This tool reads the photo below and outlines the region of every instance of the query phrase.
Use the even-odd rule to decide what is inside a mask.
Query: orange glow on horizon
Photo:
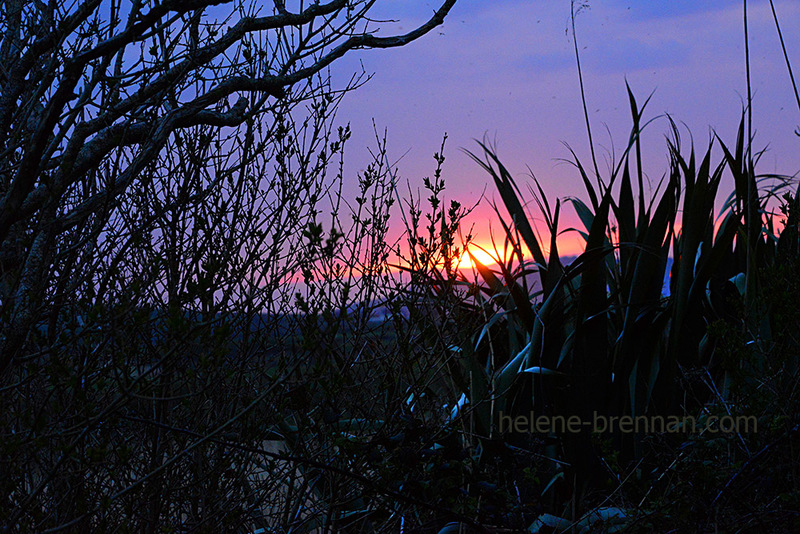
[[[491,242],[487,243],[475,240],[467,247],[474,257],[485,266],[490,267],[496,266],[500,256],[506,264],[510,259],[512,263],[517,263],[517,257],[512,257],[513,253],[511,248],[505,251],[501,250],[495,250]],[[560,235],[557,240],[558,251],[559,257],[574,256],[578,256],[584,251],[585,243],[582,237],[576,233]],[[458,264],[458,269],[468,269],[475,268],[468,253],[464,252]],[[525,261],[532,260],[532,256],[526,246],[523,245],[523,257]],[[545,249],[543,251],[546,258],[549,257],[549,250]]]
[[[492,249],[485,247],[480,247],[474,244],[472,244],[467,247],[469,249],[469,253],[465,250],[460,259],[458,266],[459,269],[467,269],[474,268],[475,266],[470,256],[470,252],[474,258],[485,266],[491,266],[497,264],[497,256],[493,257],[490,253],[486,252]]]

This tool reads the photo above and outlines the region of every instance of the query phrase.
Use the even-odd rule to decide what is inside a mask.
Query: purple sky
[[[405,48],[364,52],[336,65],[334,75],[344,77],[362,60],[367,71],[376,73],[367,85],[345,98],[338,120],[350,122],[354,132],[347,158],[351,173],[363,168],[368,160],[367,146],[374,146],[373,118],[379,129],[388,128],[390,160],[409,152],[398,164],[400,177],[419,185],[422,177],[432,174],[435,164],[431,155],[438,151],[444,131],[448,136],[444,174],[450,195],[465,203],[474,203],[485,189],[488,199],[498,199],[488,178],[459,148],[478,150],[475,140],[487,136],[498,145],[500,158],[522,184],[530,167],[552,198],[582,194],[581,180],[572,167],[557,160],[570,157],[563,143],[568,143],[589,166],[588,149],[571,37],[567,32],[570,7],[569,0],[458,0],[444,26]],[[711,127],[732,145],[746,92],[741,0],[690,1],[612,0],[594,2],[577,17],[577,30],[589,108],[601,172],[606,169],[612,139],[619,155],[629,134],[630,120],[625,84],[627,79],[640,102],[655,90],[645,118],[668,113],[689,127],[699,148],[705,148]],[[800,170],[800,139],[792,133],[800,124],[800,116],[789,81],[768,1],[748,1],[754,102],[754,124],[757,147],[770,146],[759,171],[793,174]],[[437,3],[424,1],[386,0],[384,13],[400,22],[382,24],[382,34],[404,32],[430,16]],[[791,60],[800,76],[800,1],[774,0]],[[645,169],[655,184],[666,169],[665,118],[652,123],[645,138]],[[472,218],[482,241],[487,239],[490,210],[485,201]],[[576,224],[568,207],[564,223]]]

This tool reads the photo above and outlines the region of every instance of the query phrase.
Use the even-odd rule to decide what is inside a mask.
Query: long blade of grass
[[[546,261],[538,241],[528,220],[522,205],[519,200],[518,190],[514,181],[510,174],[492,149],[483,143],[478,142],[487,157],[486,162],[467,150],[466,153],[491,175],[503,202],[511,217],[514,225],[518,230],[536,262],[544,266]]]

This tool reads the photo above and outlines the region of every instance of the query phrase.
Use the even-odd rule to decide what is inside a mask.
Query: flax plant
[[[785,339],[786,326],[763,297],[769,269],[797,267],[797,192],[787,191],[788,182],[776,176],[760,176],[754,171],[759,154],[751,157],[743,119],[733,149],[715,136],[701,154],[682,144],[678,127],[668,118],[672,133],[668,140],[669,168],[649,197],[641,157],[644,108],[628,90],[633,125],[626,149],[605,180],[595,180],[576,157],[573,163],[585,187],[585,199],[567,198],[582,224],[582,229],[560,229],[562,202],[551,203],[535,177],[533,198],[547,226],[541,236],[525,209],[520,189],[493,149],[482,143],[483,157],[469,153],[492,177],[509,218],[501,217],[505,243],[514,253],[492,269],[471,256],[481,280],[476,300],[487,315],[484,327],[464,347],[461,362],[471,381],[463,390],[471,405],[468,413],[487,442],[501,438],[513,446],[524,442],[524,435],[498,434],[501,418],[535,415],[575,415],[588,422],[595,416],[703,416],[716,404],[732,406],[731,388],[744,365],[751,372],[779,369],[767,361],[778,321]],[[577,489],[602,485],[608,478],[620,480],[622,466],[643,460],[646,452],[643,434],[612,432],[610,443],[619,454],[610,456],[598,437],[586,432],[544,435],[552,461],[566,462]],[[585,243],[583,252],[570,262],[560,256],[556,238],[566,231],[578,231]],[[737,333],[749,352],[744,360],[732,362],[718,332],[726,328]],[[779,192],[784,192],[782,209],[787,218],[781,231],[772,209]],[[796,383],[797,356],[787,356],[781,369],[793,371],[786,381]],[[725,175],[732,177],[734,188],[726,202],[719,193]],[[779,185],[769,190],[766,182],[777,180]]]

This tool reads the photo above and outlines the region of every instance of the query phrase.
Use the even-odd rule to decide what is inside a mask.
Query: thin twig
[[[573,42],[575,54],[578,73],[581,96],[591,155],[596,178],[601,191],[603,188],[600,179],[600,175],[595,153],[593,139],[584,87],[579,51],[577,40],[575,18],[576,20],[575,1],[571,0],[571,22]]]
[[[789,74],[798,108],[800,111],[800,94],[796,83],[786,47],[779,22],[777,16],[773,0],[770,0],[770,4],[776,28],[781,45],[788,72]]]

